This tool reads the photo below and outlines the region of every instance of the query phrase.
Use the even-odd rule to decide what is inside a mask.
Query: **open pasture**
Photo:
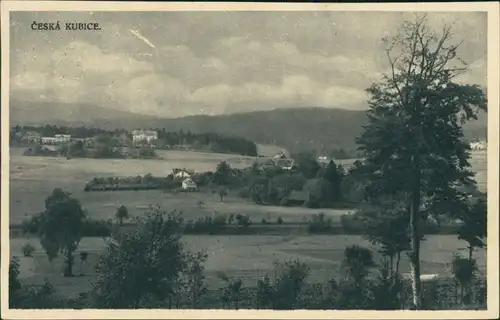
[[[301,222],[309,220],[311,214],[322,212],[337,220],[346,210],[291,208],[268,206],[259,206],[252,202],[246,202],[240,198],[228,196],[222,204],[219,195],[210,193],[166,193],[159,190],[137,191],[83,192],[84,183],[97,176],[130,176],[150,173],[157,176],[165,176],[171,173],[173,168],[192,168],[198,172],[210,170],[214,171],[218,163],[225,160],[234,168],[243,168],[252,164],[255,158],[239,156],[196,152],[174,151],[166,151],[160,155],[165,159],[159,160],[72,159],[44,157],[24,157],[19,149],[11,149],[10,175],[10,224],[20,223],[25,217],[38,213],[44,209],[44,201],[54,188],[60,188],[69,192],[80,201],[91,217],[98,219],[113,218],[116,208],[124,204],[132,217],[143,214],[151,204],[160,206],[166,210],[181,210],[187,220],[214,214],[249,214],[253,222],[260,222],[263,218],[274,223],[279,216],[286,222]],[[198,208],[198,201],[204,201],[203,208]]]
[[[141,160],[129,159],[125,160],[103,159],[73,159],[42,157],[30,157],[22,156],[23,149],[13,148],[11,152],[10,171],[10,224],[20,223],[27,216],[40,212],[44,207],[44,201],[54,188],[60,188],[69,192],[80,201],[91,217],[98,219],[112,218],[117,207],[125,205],[132,217],[142,214],[150,204],[159,205],[166,210],[176,209],[182,211],[187,219],[219,213],[220,214],[249,214],[253,222],[260,222],[263,218],[270,222],[275,222],[278,217],[282,217],[285,222],[302,222],[310,219],[311,214],[322,212],[336,221],[347,210],[294,208],[262,206],[230,196],[222,203],[216,194],[207,193],[171,194],[157,190],[139,191],[83,192],[85,182],[97,176],[122,176],[143,175],[149,173],[160,176],[165,176],[172,172],[173,168],[191,168],[197,171],[215,170],[218,163],[225,160],[234,168],[243,168],[252,164],[254,158],[234,155],[180,151],[164,151],[161,155],[163,160]],[[486,152],[475,152],[471,160],[480,190],[486,190]],[[348,167],[355,160],[342,160],[338,162]],[[198,208],[198,201],[204,201],[203,208]]]
[[[360,236],[350,235],[342,235],[326,236],[322,235],[306,236],[247,236],[243,235],[233,236],[183,236],[187,250],[192,251],[207,250],[208,258],[205,264],[207,276],[207,287],[212,288],[217,288],[224,284],[217,275],[220,271],[231,277],[241,277],[246,286],[253,286],[259,278],[272,271],[274,261],[284,261],[288,259],[298,259],[308,264],[311,269],[309,281],[316,282],[325,281],[334,276],[338,276],[338,270],[343,257],[343,251],[346,246],[357,244],[377,250]],[[21,276],[27,283],[42,284],[44,278],[48,278],[50,282],[54,284],[59,292],[69,296],[73,296],[89,288],[95,276],[94,267],[100,253],[104,251],[106,246],[105,240],[101,238],[84,238],[80,244],[78,251],[87,251],[89,256],[83,268],[85,276],[69,278],[62,277],[61,272],[63,265],[63,258],[57,258],[51,265],[37,239],[11,239],[11,255],[21,256]],[[456,236],[444,235],[429,236],[422,244],[422,274],[433,274],[448,275],[450,262],[454,253],[466,255],[465,242],[457,240]],[[26,258],[22,257],[22,246],[29,242],[36,248],[33,258]],[[485,250],[474,252],[480,269],[485,271]],[[407,257],[403,255],[401,265],[401,273],[409,273],[409,265]],[[80,261],[76,257],[74,270],[76,275],[80,273]],[[375,259],[378,263],[380,258],[376,253]]]

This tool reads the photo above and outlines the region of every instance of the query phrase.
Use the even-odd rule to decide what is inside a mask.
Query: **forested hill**
[[[46,123],[62,125],[81,125],[98,127],[108,129],[163,128],[170,132],[182,130],[197,133],[203,133],[212,132],[228,136],[243,137],[257,143],[276,144],[292,152],[311,150],[326,152],[336,149],[343,149],[349,152],[355,150],[355,137],[361,133],[363,125],[367,123],[366,111],[357,111],[341,109],[306,107],[302,108],[278,108],[273,110],[212,116],[193,116],[171,119],[167,119],[104,108],[99,106],[55,103],[23,103],[13,101],[11,105],[11,125],[20,124],[41,124]],[[466,125],[466,138],[486,138],[486,128],[487,118],[486,114],[481,114],[480,119]]]

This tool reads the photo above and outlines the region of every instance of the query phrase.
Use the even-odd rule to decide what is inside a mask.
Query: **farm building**
[[[474,150],[487,150],[487,145],[486,141],[475,141],[470,144],[471,149]]]
[[[71,140],[71,135],[67,134],[57,134],[56,133],[55,138],[57,142],[57,143],[61,143],[68,142]]]
[[[287,158],[285,154],[283,153],[279,153],[272,158],[276,160],[282,159],[286,159]]]
[[[185,190],[191,191],[196,189],[197,187],[196,183],[190,178],[188,178],[182,181],[182,189]]]
[[[304,190],[299,191],[297,190],[293,190],[290,194],[287,201],[287,205],[301,206],[303,205],[309,200],[310,196],[309,192]]]
[[[294,164],[294,160],[292,159],[280,159],[276,162],[276,166],[284,170],[290,170],[293,168]]]
[[[135,130],[133,131],[132,132],[132,139],[134,144],[146,143],[150,144],[156,140],[158,139],[158,135],[157,131],[151,130]]]
[[[194,170],[186,169],[182,169],[176,168],[174,169],[173,170],[173,174],[174,178],[189,178],[194,174]]]
[[[24,141],[28,143],[40,143],[41,141],[41,136],[38,132],[34,132],[28,131],[23,135],[21,140]]]
[[[56,145],[58,143],[58,139],[54,137],[41,137],[41,143],[47,145]]]

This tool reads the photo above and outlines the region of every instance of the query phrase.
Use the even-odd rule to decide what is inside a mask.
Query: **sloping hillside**
[[[348,151],[355,150],[355,139],[362,131],[362,126],[368,122],[364,111],[357,111],[341,109],[313,108],[315,107],[290,109],[282,108],[273,110],[213,116],[193,116],[171,119],[165,119],[127,112],[113,110],[93,105],[50,103],[29,103],[12,101],[10,115],[12,124],[39,124],[48,123],[60,125],[80,125],[93,126],[109,129],[114,129],[118,128],[131,129],[142,127],[147,128],[164,128],[168,131],[176,131],[181,130],[195,132],[215,132],[220,134],[244,137],[258,143],[276,145],[284,148],[291,152],[306,150],[327,150],[342,148]],[[466,135],[468,139],[486,137],[487,114],[482,113],[478,121],[466,124]]]

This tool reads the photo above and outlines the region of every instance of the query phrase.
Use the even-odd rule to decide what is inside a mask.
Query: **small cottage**
[[[294,164],[294,160],[292,159],[280,159],[276,162],[276,166],[284,170],[290,170],[293,168]]]
[[[197,186],[195,182],[190,178],[188,178],[182,181],[182,189],[184,190],[191,191],[196,190]]]
[[[294,206],[302,206],[309,200],[310,196],[309,192],[304,190],[299,191],[297,190],[293,190],[290,194],[287,201],[287,205]]]
[[[177,169],[173,169],[173,174],[174,178],[187,178],[191,177],[194,173],[194,170],[182,169],[181,169],[175,168]]]

